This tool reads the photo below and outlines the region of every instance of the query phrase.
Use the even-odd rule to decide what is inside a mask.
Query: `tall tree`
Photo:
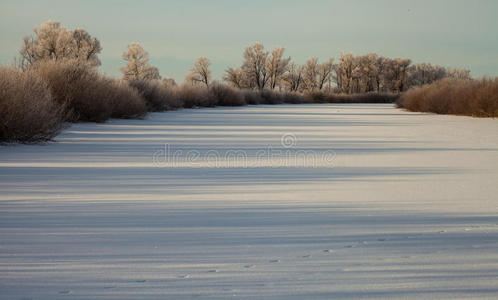
[[[284,73],[287,71],[288,65],[290,61],[290,57],[288,58],[283,58],[283,54],[285,50],[283,47],[279,47],[272,50],[272,51],[267,59],[266,64],[266,69],[268,74],[269,80],[269,85],[270,89],[274,89],[280,82]]]
[[[209,85],[209,83],[211,79],[211,72],[209,68],[211,64],[211,62],[205,57],[200,57],[195,61],[194,65],[190,71],[191,72],[187,75],[186,80],[189,81],[194,84],[199,83],[204,84],[207,88]]]
[[[244,52],[243,56],[244,60],[241,68],[244,73],[246,77],[251,83],[250,85],[255,87],[261,90],[264,89],[269,79],[269,75],[267,71],[266,65],[266,61],[268,57],[268,52],[264,51],[264,47],[261,43],[257,42],[252,46],[247,47]]]
[[[52,21],[48,21],[34,28],[34,36],[26,36],[23,40],[23,45],[20,51],[21,61],[21,67],[24,69],[28,68],[33,64],[41,60],[49,60],[76,59],[87,63],[93,66],[100,66],[100,61],[98,55],[102,49],[99,41],[83,29],[77,29],[72,31],[62,26],[59,22]]]
[[[319,71],[318,57],[312,57],[306,61],[306,64],[304,65],[303,74],[303,83],[304,89],[308,91],[312,91],[316,89],[318,85],[317,79]]]
[[[128,80],[153,80],[161,78],[159,72],[157,68],[149,64],[149,56],[147,52],[137,43],[133,43],[127,46],[128,50],[123,53],[122,58],[127,62],[126,66],[122,67],[121,71],[123,74],[123,79]]]
[[[301,87],[303,79],[303,66],[298,65],[293,62],[289,63],[288,71],[283,75],[283,79],[286,83],[289,90],[295,92],[299,91]]]
[[[330,83],[329,84],[330,87],[331,76],[333,68],[333,58],[328,58],[330,59],[318,65],[318,77],[317,81],[318,85],[318,89],[321,90],[324,88],[326,83]]]
[[[225,75],[224,73],[223,80],[225,81],[230,85],[232,86],[240,89],[244,88],[248,88],[250,87],[246,85],[247,81],[245,77],[244,73],[241,68],[234,68],[230,67],[225,70]]]

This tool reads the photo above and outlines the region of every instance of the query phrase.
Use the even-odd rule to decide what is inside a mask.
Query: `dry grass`
[[[478,80],[444,79],[432,84],[411,89],[404,94],[397,102],[398,106],[405,108],[411,111],[430,112],[440,114],[446,114],[465,115],[479,117],[498,117],[498,78],[493,79],[486,78]]]
[[[36,142],[49,140],[57,134],[62,126],[63,118],[63,107],[55,102],[46,83],[42,81],[36,73],[32,71],[21,72],[15,68],[9,67],[0,67],[0,142]]]

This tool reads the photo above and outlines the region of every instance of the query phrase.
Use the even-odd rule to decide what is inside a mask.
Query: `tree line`
[[[412,64],[411,59],[386,57],[374,53],[356,56],[350,53],[341,53],[337,64],[332,57],[321,63],[317,57],[310,58],[303,64],[299,64],[284,56],[285,49],[281,46],[267,52],[262,44],[258,42],[245,48],[243,52],[242,63],[239,67],[229,67],[225,71],[222,79],[230,86],[241,89],[274,90],[307,93],[319,91],[350,94],[375,92],[380,93],[401,93],[414,86],[429,84],[445,78],[470,79],[470,71],[462,69],[444,67],[427,63]],[[34,29],[34,35],[23,38],[19,64],[22,69],[26,69],[37,61],[52,60],[75,59],[84,61],[95,68],[101,64],[98,55],[102,50],[99,40],[82,29],[69,30],[57,22],[49,21]],[[161,76],[158,69],[149,63],[149,54],[137,43],[131,43],[121,57],[127,62],[121,69],[124,80],[160,80]],[[194,63],[184,81],[189,84],[209,87],[213,80],[210,59],[200,56]],[[172,78],[164,78],[163,83],[167,85],[177,85]]]

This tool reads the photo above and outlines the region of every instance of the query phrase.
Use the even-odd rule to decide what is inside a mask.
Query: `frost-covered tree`
[[[330,59],[318,65],[318,77],[317,81],[318,85],[318,89],[321,90],[325,87],[325,84],[329,83],[329,88],[332,77],[333,65],[333,58],[328,58]]]
[[[266,63],[266,71],[268,75],[269,79],[269,89],[275,89],[277,85],[279,85],[283,75],[287,70],[289,62],[290,62],[290,58],[282,58],[285,50],[283,47],[278,47],[273,50],[267,58]]]
[[[447,77],[461,79],[471,79],[470,70],[455,68],[447,68],[446,71]]]
[[[353,91],[352,86],[353,88],[353,71],[356,66],[354,55],[350,53],[346,54],[341,52],[341,54],[339,62],[335,68],[336,75],[335,77],[337,85],[340,91],[344,93],[352,93]]]
[[[302,84],[303,78],[303,66],[298,65],[293,62],[291,62],[288,67],[288,68],[287,72],[283,75],[283,80],[286,84],[288,90],[291,91],[296,92],[300,90]]]
[[[266,62],[269,54],[264,50],[264,46],[258,42],[253,45],[246,48],[243,55],[244,60],[241,68],[243,72],[246,79],[250,82],[250,86],[254,86],[260,90],[264,89],[269,79],[269,74],[266,67]]]
[[[328,82],[330,88],[330,82],[332,78],[333,63],[333,59],[331,58],[323,63],[319,63],[319,59],[316,57],[312,57],[306,61],[302,71],[302,80],[303,78],[302,86],[304,90],[309,91],[318,90],[322,90]]]
[[[74,42],[73,53],[72,53],[75,58],[88,61],[91,65],[98,66],[102,63],[100,61],[96,55],[101,52],[102,48],[99,41],[95,38],[91,37],[89,33],[82,29],[75,29],[72,33]]]
[[[432,83],[443,78],[447,77],[447,72],[446,68],[439,66],[426,63],[418,63],[411,66],[408,71],[409,75],[408,84],[411,86],[416,86],[428,84]]]
[[[385,78],[388,91],[393,92],[402,92],[406,90],[408,86],[407,82],[408,76],[408,68],[411,63],[410,59],[395,58],[390,60],[389,59],[388,67],[386,70]]]
[[[304,65],[303,74],[303,86],[304,90],[308,91],[312,91],[316,89],[318,85],[317,79],[319,71],[318,57],[312,57],[306,61],[306,64]]]
[[[195,61],[194,65],[186,77],[186,81],[191,83],[194,84],[202,84],[208,87],[211,79],[211,72],[209,68],[211,64],[211,62],[205,57],[200,57]]]
[[[23,45],[20,51],[20,62],[23,69],[29,68],[33,64],[41,60],[50,60],[75,59],[83,61],[93,66],[100,66],[100,61],[98,55],[102,49],[99,41],[83,29],[76,29],[72,31],[62,26],[59,22],[52,21],[48,21],[34,28],[34,36],[26,36],[23,40]]]
[[[161,78],[159,72],[157,68],[149,64],[149,56],[147,52],[137,43],[133,43],[127,46],[127,51],[123,53],[122,58],[127,62],[126,66],[122,67],[121,71],[123,74],[123,79],[128,80],[153,80]]]
[[[223,80],[227,82],[229,85],[240,89],[245,88],[252,88],[246,83],[248,83],[247,78],[246,80],[245,75],[241,68],[236,68],[230,67],[225,70],[225,73],[223,77]]]

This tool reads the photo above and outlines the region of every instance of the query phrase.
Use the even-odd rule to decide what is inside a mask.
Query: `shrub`
[[[83,62],[75,60],[69,60],[59,61],[47,60],[33,65],[33,70],[47,83],[56,102],[68,109],[67,120],[74,122],[79,121],[87,121],[102,122],[110,118],[112,111],[112,106],[109,100],[112,96],[113,91],[109,89],[109,85],[102,75],[98,74],[96,70]]]
[[[182,101],[175,94],[172,89],[168,87],[164,84],[156,80],[130,80],[129,85],[138,91],[139,95],[143,98],[146,104],[148,111],[155,111],[153,112],[171,110],[177,109],[183,106]]]
[[[49,140],[53,137],[60,131],[63,120],[63,107],[57,104],[53,99],[48,87],[39,77],[35,72],[31,71],[21,72],[13,67],[0,67],[0,142],[35,142]]]
[[[314,91],[305,95],[309,102],[314,103],[395,103],[399,96],[398,94],[382,93],[375,93],[347,94],[339,94],[331,93],[320,91]]]
[[[261,91],[260,92],[260,96],[262,100],[263,101],[259,103],[262,104],[269,104],[273,105],[276,104],[280,104],[284,103],[283,94],[281,93],[269,90],[263,90]]]
[[[183,107],[187,108],[200,107],[212,107],[216,105],[216,100],[211,97],[207,88],[199,87],[187,84],[185,84],[175,89],[176,94],[179,99],[183,102]]]
[[[436,82],[432,84],[410,89],[401,96],[397,102],[398,107],[402,107],[412,111],[429,112],[441,114],[447,114],[466,115],[480,117],[498,117],[498,78],[493,79],[485,78],[478,80],[472,80],[448,78]]]
[[[139,94],[137,90],[129,86],[127,82],[119,80],[109,80],[110,90],[112,90],[112,94],[110,99],[112,107],[112,112],[111,117],[116,118],[140,118],[144,116],[147,112],[147,107],[143,98]]]
[[[263,102],[263,100],[259,92],[260,91],[248,90],[242,90],[239,92],[241,92],[244,98],[244,102],[249,105],[257,105]]]
[[[221,84],[217,83],[212,83],[209,88],[209,96],[217,105],[222,106],[241,106],[246,104],[243,94],[240,91],[226,85]]]
[[[291,104],[296,104],[307,103],[309,102],[307,98],[302,95],[294,92],[283,92],[282,97],[284,103]]]

